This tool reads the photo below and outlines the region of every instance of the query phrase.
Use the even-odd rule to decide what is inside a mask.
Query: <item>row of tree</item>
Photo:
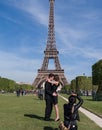
[[[92,94],[92,91],[96,92],[98,88],[98,86],[96,85],[92,85],[92,77],[83,76],[79,76],[77,77],[70,82],[72,83],[66,86],[61,90],[64,92],[71,93],[73,91],[81,95],[87,95]]]
[[[94,98],[94,100],[101,100],[102,102],[102,60],[100,60],[92,66],[92,81],[93,85],[98,85],[98,89],[96,94]]]
[[[87,93],[88,94],[87,92],[92,92],[93,98],[95,100],[102,100],[102,60],[99,60],[98,62],[93,65],[92,66],[92,77],[83,76],[79,76],[72,80],[70,85],[65,86],[62,90],[63,92],[67,92],[71,93],[69,92],[74,91],[80,94],[84,93],[83,94]]]
[[[11,92],[13,92],[17,90],[23,88],[21,89],[28,90],[32,90],[33,89],[32,85],[26,84],[18,84],[13,80],[5,78],[0,77],[0,91]]]
[[[71,90],[78,92],[80,89],[85,90],[92,90],[92,82],[91,77],[81,76],[77,76],[79,77],[75,77],[77,78],[71,81]]]

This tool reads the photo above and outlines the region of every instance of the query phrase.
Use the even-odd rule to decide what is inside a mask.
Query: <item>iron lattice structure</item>
[[[68,82],[66,78],[65,79],[64,71],[61,67],[58,56],[59,53],[56,47],[55,35],[54,24],[54,1],[56,0],[49,0],[50,4],[49,20],[48,33],[47,45],[45,50],[44,53],[45,54],[42,66],[41,65],[41,69],[38,70],[38,72],[37,76],[34,81],[33,84],[33,86],[38,87],[40,87],[42,83],[46,80],[46,78],[49,74],[50,73],[58,74],[60,78],[60,81],[63,87],[64,86],[68,84]],[[50,70],[48,68],[49,60],[52,59],[54,60],[55,68],[56,69]]]

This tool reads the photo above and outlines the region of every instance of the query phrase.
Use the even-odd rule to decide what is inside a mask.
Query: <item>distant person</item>
[[[49,121],[51,116],[53,105],[53,96],[56,96],[56,93],[53,93],[52,88],[52,84],[50,82],[46,81],[45,84],[45,99],[46,103],[45,112],[45,120],[48,121]],[[49,74],[48,79],[50,79],[51,82],[54,78],[54,74]]]
[[[16,92],[18,98],[20,95],[20,90],[19,88]]]
[[[77,121],[77,120],[80,121],[80,119],[79,115],[78,110],[83,103],[83,99],[79,96],[75,94],[73,94],[68,98],[69,102],[68,104],[64,104],[64,123],[60,124],[60,130],[65,130],[65,128],[68,128],[68,130],[78,130]],[[76,100],[77,98],[79,102],[76,104]]]
[[[21,94],[23,97],[24,93],[24,90],[22,88],[21,90]]]

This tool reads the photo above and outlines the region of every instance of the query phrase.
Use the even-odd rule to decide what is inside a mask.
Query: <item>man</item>
[[[53,96],[56,96],[56,93],[53,93],[52,88],[52,84],[47,81],[45,83],[45,99],[46,103],[45,112],[45,120],[48,121],[50,120],[51,112],[52,114],[53,100]],[[54,74],[49,74],[48,78],[51,80],[55,79],[54,78]]]

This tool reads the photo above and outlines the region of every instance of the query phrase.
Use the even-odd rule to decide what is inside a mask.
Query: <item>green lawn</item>
[[[83,96],[84,102],[83,107],[89,110],[98,115],[102,117],[102,101],[94,101],[93,102],[92,97],[88,96],[90,97],[85,96],[84,98]]]
[[[45,102],[41,100],[39,100],[36,96],[32,96],[16,97],[15,95],[7,94],[1,95],[0,93],[0,130],[58,130],[58,122],[54,122],[53,120],[49,122],[44,121],[44,116]],[[101,128],[100,128],[86,117],[82,114],[80,114],[81,118],[81,122],[77,124],[79,124],[79,130],[90,130],[94,129],[97,130],[101,130]],[[59,98],[59,102],[60,114],[61,120],[63,120],[63,105],[65,102],[64,100]],[[52,114],[52,119],[56,118],[55,117],[54,110]]]
[[[84,100],[83,107],[94,113],[99,116],[102,117],[102,101],[93,101],[91,96],[82,96],[82,97]],[[63,96],[67,98],[68,98],[68,95],[66,94],[60,94]]]

